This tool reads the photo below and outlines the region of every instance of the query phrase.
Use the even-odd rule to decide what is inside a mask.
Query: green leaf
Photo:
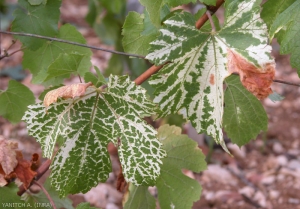
[[[195,201],[199,199],[201,194],[201,187],[197,181],[186,176],[182,173],[182,169],[187,169],[195,172],[199,172],[207,168],[206,167],[205,156],[198,147],[197,143],[185,135],[181,135],[181,129],[175,126],[163,125],[158,130],[158,137],[167,153],[167,157],[162,160],[164,162],[161,166],[161,174],[157,180],[156,185],[158,192],[158,197],[160,208],[169,209],[175,208],[186,209],[190,209]],[[142,208],[155,209],[155,204],[153,207],[153,200],[145,187],[139,187],[130,188],[129,196],[124,208],[137,209]]]
[[[27,109],[27,106],[35,103],[35,98],[33,94],[30,90],[29,88],[18,82],[10,79],[7,90],[5,91],[0,92],[0,115],[7,119],[12,123],[16,123],[20,122],[22,117]]]
[[[102,18],[97,19],[94,25],[94,29],[96,33],[103,43],[104,43],[108,45],[116,45],[120,38],[121,29],[121,25],[119,21],[114,15],[109,13]]]
[[[201,0],[199,1],[207,5],[211,5],[216,6],[216,1],[218,0]]]
[[[91,0],[88,1],[88,6],[89,10],[85,18],[85,20],[90,24],[88,25],[93,26],[97,17],[97,16],[100,12],[99,5],[99,1]]]
[[[253,139],[259,134],[261,130],[266,131],[268,126],[268,118],[266,113],[260,101],[253,95],[243,87],[238,76],[233,75],[227,78],[226,81],[227,87],[225,93],[225,104],[223,120],[223,125],[228,137],[231,138],[232,142],[240,146],[241,146],[247,143],[252,139]]]
[[[32,5],[40,5],[41,3],[46,4],[47,2],[47,0],[28,0],[28,2]]]
[[[90,203],[79,203],[81,204],[77,205],[76,209],[97,209],[99,208],[92,207],[91,208]]]
[[[205,132],[216,140],[227,151],[228,151],[224,142],[222,128],[223,104],[224,97],[223,86],[223,81],[231,73],[227,70],[228,64],[227,53],[236,52],[247,61],[256,66],[263,72],[265,71],[264,65],[274,63],[274,59],[270,56],[271,46],[267,45],[268,41],[266,30],[266,26],[259,17],[260,7],[260,1],[250,0],[245,1],[237,0],[225,3],[226,17],[224,27],[218,32],[209,33],[200,31],[195,28],[195,18],[190,14],[185,12],[174,16],[164,22],[165,26],[161,31],[160,37],[152,43],[151,52],[145,57],[156,65],[160,65],[170,61],[171,63],[163,67],[157,74],[153,75],[149,83],[156,89],[155,94],[154,102],[159,104],[162,112],[159,116],[162,117],[179,112],[189,119],[198,133]]]
[[[126,4],[126,0],[101,0],[100,2],[104,8],[106,8],[109,13],[117,14],[121,13],[122,9],[124,8]]]
[[[84,59],[84,55],[80,54],[69,54],[61,53],[57,59],[50,65],[47,71],[48,76],[45,78],[45,82],[53,78],[59,77],[62,78],[69,78],[71,74],[78,75],[83,75],[87,72],[80,72],[81,69],[79,69],[81,63]],[[85,68],[84,70],[86,71],[89,69]]]
[[[1,198],[0,199],[0,204],[2,208],[22,209],[27,209],[26,205],[27,206],[31,206],[30,204],[26,203],[22,200],[21,201],[21,197],[17,195],[17,193],[19,189],[17,185],[13,182],[8,185],[0,188],[0,194]],[[13,203],[15,204],[12,204]]]
[[[165,6],[166,4],[171,7],[175,7],[183,4],[194,3],[197,1],[195,0],[156,0],[154,4],[152,0],[140,0],[140,3],[144,6],[149,14],[151,22],[158,28],[162,27],[161,26],[161,20],[164,19],[164,15],[161,15],[162,8],[163,9],[165,9]]]
[[[158,138],[163,144],[163,149],[165,149],[168,157],[163,159],[163,164],[161,167],[161,174],[157,180],[156,184],[158,192],[158,198],[161,208],[170,209],[175,208],[190,209],[195,201],[197,201],[201,195],[201,187],[197,181],[186,176],[182,173],[182,169],[187,169],[195,172],[199,172],[206,169],[205,157],[201,150],[198,148],[198,144],[186,135],[180,135],[180,128],[167,125],[163,125],[158,130]]]
[[[295,2],[297,0],[269,0],[265,2],[262,7],[261,17],[267,25],[269,30],[274,21],[278,16],[278,15],[288,8],[291,4]]]
[[[300,8],[300,0],[297,0],[291,5],[283,12],[279,15],[277,17],[273,23],[270,29],[270,35],[271,39],[274,37],[276,33],[280,32],[282,34],[278,37],[278,41],[280,45],[280,53],[283,54],[291,54],[290,60],[291,66],[298,69],[298,74],[300,77],[300,49],[299,51],[300,45],[300,35],[299,37],[300,29],[300,12],[299,14]]]
[[[33,75],[33,80],[31,81],[35,84],[39,84],[44,82],[48,75],[47,68],[62,54],[66,54],[60,56],[62,57],[67,55],[72,56],[72,54],[84,55],[80,63],[77,67],[77,70],[83,77],[84,73],[88,71],[91,65],[90,61],[92,53],[90,49],[82,47],[64,43],[47,41],[42,47],[35,51],[32,51],[28,49],[24,49],[23,64],[22,62],[24,68],[28,68]],[[86,44],[86,40],[84,38],[77,30],[74,26],[67,24],[61,27],[57,38],[77,42],[82,44]],[[58,77],[60,78],[54,79],[54,78],[48,81],[48,85],[58,85],[62,83],[63,77]]]
[[[113,75],[122,75],[124,67],[123,68],[124,64],[126,58],[123,56],[115,54],[112,54],[110,60],[109,59],[108,65],[104,72],[104,76],[108,77],[108,76],[112,74]]]
[[[127,76],[118,77],[116,76],[111,76],[107,85],[106,91],[102,92],[94,87],[89,87],[86,92],[86,95],[79,98],[62,100],[49,106],[47,112],[42,104],[31,105],[23,118],[27,122],[30,135],[34,136],[38,142],[40,142],[45,157],[51,158],[55,143],[58,137],[65,138],[65,143],[56,155],[51,166],[52,174],[51,173],[52,184],[59,191],[61,196],[71,193],[86,192],[99,183],[106,181],[111,170],[110,159],[107,150],[107,144],[112,141],[118,148],[120,160],[126,181],[138,185],[142,184],[153,185],[160,173],[161,160],[165,155],[165,153],[156,137],[156,132],[151,126],[146,124],[141,118],[151,115],[155,110],[155,105],[148,100],[143,88],[130,81]],[[118,138],[121,141],[119,146]]]
[[[125,204],[123,209],[155,209],[156,204],[155,203],[155,198],[149,193],[148,188],[147,186],[136,186],[132,184],[130,184],[129,187],[129,196]]]
[[[73,209],[72,202],[69,198],[59,198],[59,193],[56,191],[54,189],[50,184],[50,180],[49,178],[45,181],[44,186],[44,187],[53,201],[56,207],[58,208]],[[46,209],[46,207],[52,207],[50,203],[48,198],[43,191],[38,192],[40,193],[32,193],[28,192],[23,194],[22,199],[24,200],[31,205],[34,206],[34,205],[42,207],[43,205]]]
[[[61,0],[53,0],[49,1],[45,4],[41,4],[37,6],[35,5],[30,5],[29,1],[23,0],[18,0],[19,4],[21,8],[16,9],[14,13],[15,20],[12,23],[12,31],[16,32],[29,33],[39,35],[49,36],[53,36],[57,35],[58,29],[58,23],[60,15],[60,11],[59,9],[61,4]],[[23,44],[23,45],[32,50],[36,50],[42,46],[46,41],[42,39],[38,39],[33,37],[17,36],[17,37]]]
[[[124,36],[122,42],[125,52],[142,55],[144,56],[147,55],[148,51],[150,47],[150,42],[154,40],[157,36],[159,34],[156,28],[149,23],[151,22],[144,23],[144,15],[134,12],[129,12],[128,16],[127,16],[125,21],[123,27],[122,35]]]
[[[100,71],[95,65],[94,67],[96,71],[97,75],[97,76],[90,72],[88,72],[84,75],[84,79],[86,83],[91,82],[97,87],[99,87],[107,83],[106,79],[104,77]]]

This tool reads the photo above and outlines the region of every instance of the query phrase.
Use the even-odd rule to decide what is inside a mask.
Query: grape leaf
[[[82,73],[87,72],[91,65],[90,59],[92,54],[91,50],[86,48],[81,47],[69,44],[47,41],[42,47],[35,51],[32,51],[28,49],[24,49],[23,63],[23,67],[29,69],[33,76],[32,83],[38,84],[43,83],[49,74],[47,73],[48,68],[62,53],[70,55],[71,54],[80,54],[84,56],[76,70],[83,76]],[[87,43],[84,38],[77,30],[74,26],[67,24],[61,27],[58,34],[58,38],[83,44]],[[54,78],[48,81],[48,84],[57,85],[62,82],[63,78],[59,77],[60,78],[54,79]]]
[[[35,98],[33,94],[30,90],[29,88],[18,82],[10,79],[7,90],[5,91],[0,92],[0,115],[7,119],[12,123],[15,123],[20,122],[21,119],[27,109],[27,105],[34,104],[35,100]]]
[[[41,3],[46,4],[47,2],[47,0],[28,0],[28,2],[32,5],[40,5]]]
[[[130,81],[127,76],[118,77],[116,76],[111,76],[105,92],[103,92],[92,87],[87,88],[85,96],[73,99],[62,100],[49,106],[46,114],[44,105],[40,103],[35,105],[31,105],[23,118],[27,122],[30,135],[34,136],[41,144],[45,157],[51,158],[55,143],[58,137],[64,137],[65,143],[56,155],[51,166],[52,174],[51,173],[52,184],[59,191],[61,196],[65,196],[68,193],[86,192],[99,183],[105,181],[111,171],[110,160],[107,150],[107,144],[112,141],[118,148],[120,160],[126,181],[131,182],[137,185],[142,184],[153,185],[160,173],[161,160],[165,155],[165,153],[156,137],[156,131],[150,126],[145,123],[141,118],[153,114],[156,108],[154,104],[147,99],[143,88]]]
[[[181,129],[175,126],[163,125],[158,130],[158,137],[167,153],[167,157],[163,159],[163,163],[161,166],[161,174],[157,180],[156,185],[158,192],[158,197],[160,208],[170,209],[175,208],[186,209],[190,209],[194,201],[198,200],[201,194],[201,187],[197,181],[186,176],[182,173],[182,169],[187,169],[195,172],[199,172],[207,168],[206,167],[205,156],[198,147],[197,143],[185,135],[181,135]],[[126,209],[132,209],[145,208],[154,209],[155,205],[153,206],[152,202],[154,198],[149,195],[146,188],[141,186],[131,188],[128,199],[124,207]],[[140,203],[141,199],[148,200],[147,202]],[[138,207],[142,205],[144,207]]]
[[[1,187],[0,192],[0,204],[2,208],[22,209],[27,209],[31,207],[31,205],[26,203],[25,202],[21,200],[20,196],[17,195],[17,193],[19,189],[17,185],[13,182],[8,185],[4,187]],[[11,204],[14,203],[16,204]]]
[[[49,1],[45,4],[35,5],[30,5],[29,1],[23,0],[19,0],[18,2],[21,7],[15,10],[14,15],[15,19],[12,23],[12,31],[16,32],[29,33],[39,35],[49,36],[53,36],[57,35],[58,29],[58,23],[60,15],[60,11],[59,9],[61,4],[61,0],[53,0]],[[17,36],[17,37],[24,45],[32,50],[36,50],[42,46],[46,41],[42,39],[38,39],[33,37]]]
[[[100,2],[92,0],[89,0],[88,3],[88,12],[85,18],[86,22],[88,22],[91,27],[93,26],[96,20],[97,16],[100,12],[100,10],[99,6]]]
[[[277,17],[273,23],[271,27],[269,32],[271,39],[274,37],[276,33],[280,32],[280,36],[276,37],[280,45],[280,53],[283,54],[291,54],[290,61],[292,67],[297,68],[299,77],[300,75],[300,49],[299,51],[300,45],[300,35],[299,37],[300,29],[300,12],[299,14],[300,8],[300,0],[297,0],[291,5],[283,12],[279,15]]]
[[[97,76],[90,72],[85,73],[84,78],[84,79],[86,83],[90,82],[93,83],[94,86],[99,87],[102,85],[106,84],[107,82],[105,78],[100,71],[95,65],[94,67],[97,74]]]
[[[154,27],[153,29],[151,24],[147,23],[148,24],[150,24],[146,27],[144,23],[145,16],[135,12],[129,12],[128,16],[127,16],[123,26],[122,35],[124,36],[122,41],[123,45],[125,51],[129,53],[137,54],[145,56],[147,54],[150,47],[150,42],[154,40],[158,35],[158,30]],[[145,29],[148,30],[149,26],[151,29],[151,33],[149,33],[149,32],[145,34]],[[143,31],[145,35],[142,34]]]
[[[121,56],[116,54],[112,54],[110,59],[109,60],[108,65],[104,72],[104,76],[108,77],[108,76],[112,74],[115,75],[122,75],[124,67],[123,67],[125,63],[124,63],[127,58],[128,57]]]
[[[158,192],[158,198],[161,208],[180,208],[185,209],[191,208],[194,201],[198,200],[201,194],[201,187],[197,181],[186,176],[182,173],[182,169],[187,169],[195,172],[199,172],[206,169],[205,157],[201,150],[198,147],[197,143],[185,135],[178,134],[180,128],[172,126],[165,125],[158,128],[158,138],[163,144],[163,149],[165,149],[168,157],[163,159],[163,164],[161,167],[161,174],[157,180],[156,184]]]
[[[71,54],[61,53],[58,57],[49,67],[47,72],[48,76],[45,78],[45,82],[53,78],[59,77],[62,78],[69,78],[71,74],[84,76],[83,75],[90,69],[86,68],[80,69],[81,62],[83,61],[85,56],[81,54]],[[79,71],[84,69],[84,72]]]
[[[225,79],[227,86],[224,98],[225,104],[223,120],[223,125],[226,132],[229,138],[231,138],[232,142],[240,146],[244,145],[254,138],[259,134],[261,130],[266,131],[268,126],[268,118],[266,113],[262,105],[259,100],[244,88],[241,83],[238,76],[233,75]]]
[[[175,7],[180,5],[190,3],[190,2],[194,3],[197,1],[195,0],[156,0],[154,4],[152,0],[140,0],[140,2],[146,9],[149,14],[151,22],[158,28],[162,27],[161,26],[161,21],[164,17],[161,16],[161,11],[162,9],[166,4],[171,7]]]
[[[295,2],[297,0],[267,0],[262,6],[261,18],[262,18],[267,25],[269,29],[279,14],[281,13],[288,8],[291,4]]]
[[[129,195],[127,200],[126,201],[123,209],[155,209],[155,198],[149,193],[148,188],[147,186],[136,186],[132,184],[130,184],[129,187]]]
[[[124,9],[125,4],[126,6],[126,1],[124,0],[101,0],[100,2],[103,6],[103,7],[107,9],[109,13],[117,14],[121,13],[122,9]]]
[[[108,45],[116,45],[120,38],[121,29],[121,25],[119,21],[116,17],[115,15],[108,13],[108,14],[104,16],[101,20],[96,20],[94,25],[94,29],[96,33],[103,43],[107,44]]]
[[[257,75],[266,73],[265,67],[274,67],[274,61],[270,54],[271,50],[271,46],[267,45],[268,41],[266,30],[266,26],[259,17],[260,7],[260,1],[252,0],[243,1],[241,0],[236,0],[225,3],[226,17],[224,26],[219,32],[206,33],[195,28],[195,18],[190,14],[185,12],[177,14],[164,22],[165,26],[161,31],[160,37],[152,43],[151,52],[145,57],[156,65],[160,65],[169,61],[173,63],[165,65],[158,73],[153,76],[149,82],[156,90],[155,93],[154,103],[159,103],[162,113],[158,116],[163,117],[169,114],[180,112],[191,121],[194,128],[200,133],[205,132],[216,140],[227,151],[223,138],[222,127],[223,105],[224,96],[223,87],[223,80],[232,73],[232,67],[239,66],[227,57],[229,52],[233,52],[243,58],[243,63],[248,62],[252,67],[255,66]]]

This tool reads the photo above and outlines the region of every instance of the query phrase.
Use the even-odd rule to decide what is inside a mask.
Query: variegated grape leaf
[[[16,9],[14,13],[15,20],[12,23],[12,31],[16,32],[29,33],[38,35],[53,36],[57,35],[58,29],[58,23],[60,15],[60,11],[59,9],[61,4],[61,0],[41,1],[44,3],[37,5],[31,5],[34,1],[19,0],[18,3],[21,8]],[[42,46],[46,41],[42,39],[38,39],[33,37],[17,36],[17,37],[24,45],[32,50],[36,50]]]
[[[207,168],[206,167],[205,156],[198,147],[197,143],[185,135],[181,135],[181,129],[175,126],[163,125],[158,130],[158,137],[167,153],[167,157],[162,160],[161,173],[157,180],[156,185],[158,192],[158,199],[160,208],[169,209],[179,208],[182,209],[190,209],[195,201],[199,199],[201,195],[201,187],[197,181],[186,176],[182,173],[182,169],[187,169],[195,172],[199,172]],[[150,195],[146,187],[142,187],[130,186],[129,196],[124,206],[124,209],[138,209],[143,208],[154,209],[156,204],[153,204],[154,198]],[[144,200],[143,203],[139,201]]]
[[[43,151],[45,157],[51,158],[56,140],[60,137],[64,138],[65,142],[56,155],[51,166],[52,174],[51,173],[52,184],[59,191],[61,196],[71,193],[86,192],[99,183],[105,181],[111,171],[110,159],[107,150],[107,144],[112,141],[118,148],[119,155],[122,168],[126,181],[131,182],[137,185],[143,184],[148,185],[153,185],[160,174],[160,168],[165,152],[157,138],[155,129],[145,123],[141,118],[151,115],[155,110],[155,105],[147,99],[146,92],[143,88],[130,81],[127,76],[111,76],[107,85],[106,91],[102,91],[93,87],[87,88],[85,95],[78,98],[62,100],[50,105],[46,112],[45,107],[42,103],[31,105],[23,118],[27,123],[29,133],[37,139],[41,144]]]
[[[48,67],[59,58],[60,54],[66,54],[63,56],[72,56],[72,54],[85,55],[81,60],[81,62],[76,65],[76,69],[72,69],[78,72],[82,77],[88,71],[91,65],[90,59],[92,54],[91,50],[86,48],[69,44],[52,41],[47,41],[38,50],[34,51],[27,49],[24,50],[23,62],[22,63],[24,68],[28,68],[33,76],[32,82],[36,84],[40,84],[41,83],[50,85],[59,85],[66,76],[60,76],[56,73],[53,74],[53,68],[51,71],[49,76]],[[75,27],[69,24],[65,24],[60,28],[57,39],[58,38],[83,44],[86,44],[86,41],[83,36],[79,33]],[[65,66],[69,64],[74,66],[73,59],[65,59]],[[54,77],[46,82],[44,80],[51,75],[55,75],[58,77]],[[53,66],[53,67],[58,65],[58,63]]]
[[[280,47],[280,54],[291,54],[290,61],[292,67],[297,68],[299,77],[300,75],[300,35],[299,37],[300,29],[300,0],[297,0],[291,5],[283,12],[279,15],[277,17],[273,23],[270,29],[270,34],[271,40],[278,32],[277,39],[278,43],[279,41]]]
[[[225,79],[227,86],[225,92],[225,104],[223,120],[223,125],[228,137],[230,138],[232,142],[240,146],[241,146],[249,142],[250,140],[255,138],[262,130],[266,132],[268,125],[268,118],[266,113],[260,101],[243,87],[238,76],[233,75]]]
[[[213,137],[227,151],[223,138],[222,127],[223,105],[224,101],[223,80],[238,68],[238,63],[228,66],[229,61],[228,56],[229,51],[233,52],[243,58],[242,62],[247,62],[256,67],[255,72],[263,74],[266,72],[265,66],[274,66],[274,61],[270,54],[272,48],[268,44],[268,40],[266,26],[259,16],[261,0],[235,0],[233,1],[226,1],[225,8],[225,22],[223,28],[216,32],[207,33],[195,28],[195,18],[190,14],[185,12],[174,16],[164,22],[165,26],[161,31],[160,37],[155,41],[150,44],[152,45],[151,52],[146,57],[156,65],[160,65],[168,62],[173,62],[166,65],[156,74],[151,78],[150,83],[156,90],[154,102],[159,104],[162,111],[160,116],[163,117],[169,114],[180,112],[187,118],[188,118],[199,133],[204,132]]]

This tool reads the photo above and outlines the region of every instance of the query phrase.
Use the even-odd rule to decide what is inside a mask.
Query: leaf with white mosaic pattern
[[[227,66],[229,61],[226,53],[230,50],[235,52],[240,55],[243,59],[257,67],[262,74],[266,64],[275,62],[270,56],[271,46],[267,45],[268,40],[266,30],[266,26],[259,16],[261,0],[236,0],[234,1],[226,1],[225,8],[225,20],[224,27],[218,32],[207,33],[196,29],[194,17],[188,13],[183,13],[177,14],[164,22],[165,27],[160,30],[161,34],[158,39],[152,42],[151,52],[145,57],[157,65],[160,65],[168,61],[173,63],[168,64],[150,79],[150,84],[156,89],[154,102],[159,103],[162,112],[161,117],[174,113],[181,112],[184,116],[188,118],[199,133],[204,132],[210,135],[228,151],[223,140],[222,126],[223,106],[224,100],[223,83],[224,79],[232,73]]]
[[[145,123],[141,118],[152,114],[155,110],[155,105],[146,98],[146,92],[142,87],[138,86],[126,76],[111,76],[107,85],[106,91],[100,91],[93,87],[87,88],[85,95],[78,98],[62,100],[52,104],[48,107],[46,112],[42,103],[30,106],[23,119],[27,122],[29,133],[33,136],[40,142],[45,156],[51,158],[55,143],[59,137],[63,138],[65,142],[56,155],[51,166],[52,174],[51,173],[52,184],[59,191],[61,196],[71,193],[87,192],[99,183],[106,180],[111,169],[110,159],[107,150],[107,144],[112,141],[118,148],[120,160],[126,181],[134,183],[136,185],[153,185],[160,174],[161,159],[165,156],[165,151],[161,148],[161,144],[156,137],[157,131],[153,128]]]

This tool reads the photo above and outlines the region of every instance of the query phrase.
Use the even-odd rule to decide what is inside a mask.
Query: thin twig
[[[0,60],[6,57],[9,57],[14,54],[25,49],[27,47],[23,47],[19,49],[9,54],[8,54],[6,50],[5,49],[5,53],[1,56],[0,55]]]
[[[289,82],[277,79],[274,79],[273,82],[285,84],[295,86],[300,87],[300,84],[295,83],[291,82]],[[232,74],[232,75],[236,75],[239,76],[239,73],[235,73],[237,72],[233,73]]]
[[[274,79],[273,82],[281,83],[284,84],[291,85],[295,86],[300,87],[300,84],[295,83],[291,82],[284,81],[282,80]]]
[[[13,39],[11,42],[11,44],[6,50],[8,51],[16,42],[17,41]]]
[[[210,6],[206,8],[211,12],[210,15],[211,13],[211,15],[215,13],[224,2],[224,0],[219,0],[216,2],[216,6]],[[208,18],[207,14],[204,14],[204,15],[200,17],[196,23],[196,28],[199,29],[205,24],[208,19]]]
[[[41,189],[44,193],[48,199],[50,203],[53,208],[53,209],[57,209],[55,204],[54,203],[54,202],[48,192],[43,186],[44,185],[39,184],[37,181],[33,180],[33,183],[40,187]]]
[[[82,82],[82,80],[79,74],[78,77],[81,84]]]
[[[4,31],[0,30],[0,33],[15,35],[20,36],[25,36],[37,38],[53,41],[69,44],[75,45],[79,46],[103,51],[108,52],[115,54],[123,55],[128,56],[140,58],[145,59],[145,57],[144,56],[128,53],[112,50],[107,49],[99,47],[92,46],[84,44],[82,44],[75,42],[65,40],[61,39],[44,36],[32,34],[26,33],[12,32]]]

